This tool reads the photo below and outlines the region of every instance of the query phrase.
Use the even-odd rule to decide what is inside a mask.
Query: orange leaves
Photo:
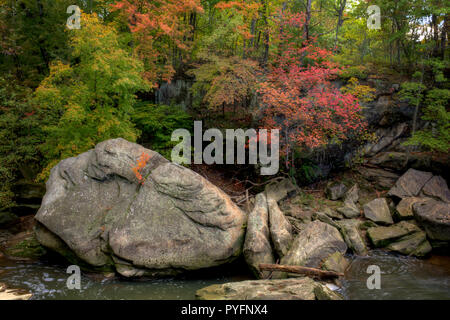
[[[136,166],[132,168],[132,170],[135,174],[137,178],[140,182],[142,184],[144,184],[145,179],[143,178],[141,173],[143,168],[146,166],[151,157],[147,153],[143,152],[142,153],[138,161]]]
[[[173,52],[173,45],[179,50],[184,51],[189,48],[189,39],[188,35],[192,32],[192,27],[187,21],[185,17],[193,13],[202,13],[203,11],[200,0],[156,0],[152,1],[130,0],[121,0],[112,5],[113,10],[121,12],[124,17],[128,22],[129,28],[134,35],[138,43],[136,50],[140,58],[144,61],[146,68],[144,75],[151,83],[155,83],[160,79],[167,81],[171,78],[174,73],[174,69],[169,67],[170,63],[170,56]]]

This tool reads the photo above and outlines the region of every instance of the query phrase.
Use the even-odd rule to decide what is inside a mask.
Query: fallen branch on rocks
[[[339,273],[332,271],[328,271],[314,268],[299,266],[286,265],[270,264],[259,264],[259,268],[262,272],[263,270],[272,271],[278,271],[292,273],[303,274],[308,276],[312,276],[322,278],[336,278],[340,276],[344,276],[344,273]]]

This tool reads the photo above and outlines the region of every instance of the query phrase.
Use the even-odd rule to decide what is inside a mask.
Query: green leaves
[[[76,155],[91,148],[101,141],[112,138],[121,137],[134,142],[140,133],[134,126],[130,119],[135,101],[135,92],[148,89],[148,84],[140,77],[144,70],[141,62],[133,57],[119,42],[117,31],[111,26],[103,24],[96,14],[82,14],[83,27],[78,30],[72,30],[70,36],[70,44],[73,48],[72,58],[75,63],[70,65],[59,62],[53,63],[49,75],[36,90],[34,102],[38,105],[45,124],[43,129],[48,136],[45,142],[40,146],[45,158],[45,167],[39,178],[44,179],[48,176],[50,168],[61,159]]]

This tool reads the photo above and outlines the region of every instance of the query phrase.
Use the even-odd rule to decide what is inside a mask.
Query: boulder
[[[337,226],[341,233],[347,245],[355,254],[360,255],[367,255],[368,251],[364,240],[359,230],[359,226],[361,222],[355,219],[346,219],[337,222]]]
[[[411,223],[404,221],[402,221],[394,225],[387,227],[372,227],[367,230],[367,234],[369,238],[375,247],[384,247],[404,236],[405,236],[421,230],[417,226]]]
[[[284,256],[288,251],[293,239],[292,234],[292,226],[278,206],[277,202],[275,200],[268,198],[269,219],[269,223],[271,239],[276,252],[280,258]]]
[[[432,173],[420,171],[410,168],[407,172],[400,177],[392,188],[389,190],[388,195],[390,196],[394,196],[399,198],[412,197],[419,195],[419,193],[424,185],[433,177]]]
[[[334,252],[336,253],[331,254],[324,262],[322,266],[323,269],[340,273],[344,273],[347,268],[349,265],[349,263],[345,258],[342,253],[338,252]]]
[[[450,203],[450,191],[445,180],[440,176],[433,176],[424,186],[421,193],[426,196],[449,203]]]
[[[399,203],[396,208],[396,215],[399,220],[403,220],[412,219],[414,216],[412,207],[414,203],[419,202],[417,201],[422,201],[423,199],[416,197],[410,197],[406,198],[403,198]]]
[[[344,202],[344,206],[337,209],[338,212],[343,215],[347,218],[352,219],[350,218],[355,218],[360,216],[360,211],[356,204],[354,202],[346,201]]]
[[[266,197],[272,199],[276,201],[279,201],[283,199],[296,192],[297,189],[290,179],[286,178],[282,180],[277,182],[273,182],[266,185],[265,190]]]
[[[352,203],[356,204],[358,202],[359,198],[359,189],[358,184],[355,184],[347,191],[344,197],[344,202],[348,203]]]
[[[407,164],[407,154],[403,152],[381,152],[371,159],[370,159],[369,163],[383,168],[387,168],[395,170],[404,170]]]
[[[328,185],[325,191],[325,193],[328,199],[333,200],[338,200],[342,198],[345,194],[347,190],[347,188],[343,183],[337,182],[333,182]]]
[[[243,251],[244,257],[250,268],[256,276],[264,278],[269,275],[270,272],[266,271],[261,272],[258,266],[262,263],[267,263],[271,264],[275,262],[270,242],[269,219],[268,209],[266,197],[263,192],[256,195],[255,206],[248,216],[247,227]]]
[[[101,142],[95,148],[76,157],[63,160],[54,167],[46,184],[47,190],[35,219],[66,245],[80,260],[98,269],[114,269],[125,276],[145,275],[154,276],[176,274],[185,271],[217,266],[235,259],[241,252],[244,236],[245,214],[235,205],[225,193],[198,174],[182,166],[170,162],[154,151],[119,138]],[[56,246],[54,239],[47,241],[51,237],[39,235],[41,229],[36,229],[37,237],[45,247]],[[146,156],[150,158],[144,162]]]
[[[395,183],[400,176],[397,174],[388,170],[363,167],[359,171],[369,182],[373,183],[378,187],[384,189],[389,189],[394,186]]]
[[[289,251],[281,260],[280,264],[287,265],[296,265],[317,268],[319,268],[323,262],[336,252],[345,253],[347,249],[347,246],[340,233],[336,228],[328,224],[316,220],[306,225],[306,226],[295,238]]]
[[[24,289],[19,289],[9,288],[6,284],[0,283],[0,301],[3,300],[28,300],[32,297],[32,293]]]
[[[303,278],[293,279],[271,280],[252,280],[213,285],[197,290],[196,295],[197,299],[204,300],[314,300],[318,299],[325,300],[343,300],[340,295],[332,291],[324,285],[304,276]]]
[[[425,232],[419,231],[412,234],[403,237],[398,241],[394,242],[387,246],[387,249],[393,251],[401,253],[401,254],[417,256],[418,257],[422,257],[429,253],[432,249],[431,244],[427,241]]]
[[[385,198],[378,198],[371,201],[363,206],[364,212],[366,218],[378,223],[392,224],[393,222],[389,208],[387,202]]]
[[[429,238],[435,240],[446,241],[450,241],[450,204],[429,198],[423,201],[414,203],[413,208],[414,216],[420,226],[424,228]]]

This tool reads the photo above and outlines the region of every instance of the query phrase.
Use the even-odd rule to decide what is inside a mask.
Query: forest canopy
[[[369,127],[362,114],[363,106],[377,97],[373,88],[364,83],[369,73],[382,73],[402,82],[398,96],[416,108],[413,128],[407,145],[418,146],[424,150],[448,153],[450,146],[448,60],[449,6],[439,0],[290,0],[232,0],[0,0],[0,178],[4,182],[0,188],[0,209],[13,205],[11,183],[23,174],[23,167],[32,167],[36,181],[45,181],[54,165],[60,160],[86,151],[105,139],[120,137],[143,144],[165,155],[173,145],[170,139],[171,132],[180,127],[190,129],[194,119],[204,121],[208,127],[227,128],[280,128],[282,153],[286,171],[301,165],[302,157],[316,149],[350,140],[360,142],[370,139]],[[176,101],[161,105],[156,98],[163,85],[180,80],[191,83],[186,93],[190,103],[182,105]],[[69,29],[66,24],[71,15],[66,9],[73,4],[81,8],[80,29]],[[374,17],[368,6],[378,6],[380,15]],[[368,25],[374,19],[381,23],[375,28]],[[428,125],[415,126],[420,120]]]

